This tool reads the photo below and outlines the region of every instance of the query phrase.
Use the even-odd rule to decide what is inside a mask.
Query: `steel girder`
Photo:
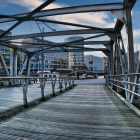
[[[82,48],[81,46],[81,49],[68,49],[64,51],[67,52],[76,52],[89,51],[107,51],[107,52],[109,51],[105,48],[96,48],[98,49],[92,48]],[[39,53],[39,52],[42,53],[42,52],[45,53],[54,53],[65,52],[62,50],[41,50],[35,53]],[[32,52],[34,53],[36,52]]]
[[[34,10],[28,14],[24,17],[18,19],[18,22],[11,27],[1,35],[0,34],[0,38],[1,38],[11,31],[13,29],[19,25],[24,21],[26,20],[24,19],[29,19],[35,14],[48,5],[55,1],[56,0],[48,0]]]
[[[3,68],[5,73],[8,75],[10,75],[7,67],[3,56],[1,52],[1,49],[0,52],[0,58],[1,64]]]
[[[0,44],[6,46],[10,48],[17,49],[19,47],[17,47],[5,42],[0,42]],[[30,53],[31,52],[22,48],[19,49],[19,50],[26,53]]]
[[[13,36],[9,36],[1,38],[0,37],[0,41],[10,40],[21,39],[28,38],[41,37],[45,37],[56,36],[71,35],[86,34],[96,34],[103,33],[107,33],[107,31],[103,31],[94,29],[84,29],[80,30],[71,30],[63,31],[49,32],[40,33],[32,34],[19,35]],[[111,30],[110,32],[112,32]]]
[[[97,27],[96,27],[85,25],[72,23],[64,22],[51,20],[41,19],[35,19],[35,18],[31,20],[43,22],[54,23],[63,25],[67,25],[79,27],[91,29],[96,29],[98,30],[109,31],[109,32],[113,29],[105,29]]]
[[[109,45],[110,43],[110,41],[84,41],[86,42],[82,42],[70,43],[72,44],[68,46],[67,45],[63,47],[76,47],[71,45],[99,45],[105,44],[103,45]],[[46,44],[41,45],[39,44],[35,44],[37,45],[32,45],[18,46],[17,49],[19,49],[24,48],[22,49],[29,48],[34,48],[39,47],[37,48],[42,47],[46,47],[51,46],[48,44],[44,45]],[[55,43],[50,44],[56,46],[59,44],[61,45],[61,43]]]
[[[48,10],[43,10],[39,12],[38,12],[31,17],[37,18],[39,17],[50,16],[58,15],[67,14],[77,13],[90,12],[103,11],[118,10],[122,9],[124,8],[122,4],[123,3],[110,3],[108,4],[104,4],[92,5],[78,6],[70,7],[60,8]],[[0,19],[0,23],[7,22],[15,21],[17,17],[18,18],[22,18],[25,17],[24,20],[27,21],[25,20],[29,20],[29,18],[26,18],[27,15],[31,13],[22,13],[24,14],[12,15],[12,16],[16,18],[2,18]]]

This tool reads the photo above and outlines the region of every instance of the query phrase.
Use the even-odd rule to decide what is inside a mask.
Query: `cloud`
[[[6,7],[8,5],[4,4],[1,4],[0,7]]]
[[[22,6],[29,8],[27,9],[31,11],[33,10],[45,2],[45,0],[35,0],[33,1],[29,0],[8,0],[9,2]],[[44,8],[43,10],[46,9],[44,10],[48,9],[52,9],[57,8],[66,7],[66,5],[62,4],[53,3],[49,5]]]
[[[107,23],[106,20],[107,19],[109,18],[109,14],[108,16],[107,12],[92,12],[88,13],[84,13],[70,14],[63,15],[51,16],[47,17],[48,19],[61,21],[66,22],[81,24],[82,24],[98,27],[102,27],[106,28],[108,27],[113,28],[115,26],[115,22],[111,23]],[[34,9],[40,5],[45,1],[43,0],[34,0],[34,2],[27,0],[8,0],[9,2],[20,5],[21,6],[27,7],[30,11]],[[58,3],[53,3],[49,5],[45,8],[43,9],[50,9],[66,7],[69,5]],[[75,28],[73,26],[69,26],[59,25],[60,28],[65,29],[71,29]]]
[[[140,44],[134,44],[134,52],[139,51],[140,49]]]
[[[133,10],[133,14],[132,19],[133,17],[133,22],[140,25],[140,18],[139,14],[140,16],[140,11],[138,10]]]
[[[9,2],[22,6],[26,7],[30,10],[32,10],[39,6],[40,5],[45,1],[41,0],[36,0],[32,1],[28,0],[8,0]]]
[[[106,56],[103,52],[99,51],[97,52],[84,52],[84,55],[92,55],[100,57],[106,57]]]
[[[134,38],[139,38],[140,36],[140,29],[136,29],[138,30],[133,30],[133,34]]]

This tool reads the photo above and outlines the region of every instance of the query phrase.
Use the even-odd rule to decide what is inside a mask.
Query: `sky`
[[[114,28],[116,20],[117,20],[116,17],[109,12],[91,12],[87,13],[80,13],[74,14],[60,15],[56,16],[42,17],[45,19],[56,20],[66,22],[74,23],[93,26],[95,27],[106,28]],[[12,15],[17,14],[29,12],[33,10],[44,2],[46,1],[44,0],[0,0],[0,14],[8,15]],[[123,2],[123,0],[57,0],[42,10],[51,9],[65,7],[74,6],[99,4],[106,3],[110,3]],[[139,4],[140,6],[140,0],[137,0],[137,1],[132,11],[133,34],[134,38],[134,51],[136,51],[140,49],[140,11]],[[35,21],[28,21],[24,22],[14,29],[12,31],[12,35],[28,34],[35,33],[40,33],[40,31]],[[68,30],[77,29],[81,29],[81,28],[70,26],[69,26],[47,23],[51,28],[57,30],[55,31]],[[46,40],[48,40],[56,42],[64,42],[65,38],[69,37],[71,36],[62,36],[58,37],[56,36],[54,37],[45,37]],[[0,29],[5,30],[6,30],[16,23],[17,22],[10,22],[6,23],[1,23],[0,25]],[[125,25],[122,30],[122,35],[126,52],[127,52],[127,42]],[[106,56],[101,52],[85,52],[85,55],[90,54],[92,54],[96,56],[102,57]],[[39,26],[42,28],[40,29],[44,28],[44,32],[51,32],[51,30],[45,25],[39,22]],[[105,37],[101,37],[94,39],[90,39],[96,41],[105,40],[109,40],[109,39],[106,35]],[[92,47],[96,48],[99,47],[103,47],[103,45],[93,46],[89,46],[89,45],[85,47]],[[88,35],[77,35],[75,36],[80,36],[87,37],[92,36],[92,34]]]

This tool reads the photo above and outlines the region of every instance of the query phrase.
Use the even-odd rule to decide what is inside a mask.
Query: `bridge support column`
[[[117,63],[116,67],[116,71],[117,75],[121,74],[121,70],[120,61],[120,57],[118,47],[117,43],[116,45],[115,43],[116,47],[115,45],[116,49],[117,57],[116,59],[117,61],[116,65]],[[121,91],[120,88],[117,87],[117,92],[120,92]],[[121,81],[120,80],[120,77],[118,75],[117,80]],[[117,82],[117,86],[120,86],[120,84],[121,83]]]
[[[17,50],[12,48],[10,50],[10,76],[17,76]],[[16,79],[14,80],[11,79],[10,82],[10,86],[12,83],[12,85],[16,84]]]
[[[126,27],[127,40],[127,44],[128,56],[128,73],[134,73],[134,54],[133,39],[133,34],[132,23],[131,8],[126,8],[126,24],[127,22]],[[130,76],[130,77],[129,81],[132,82],[133,82],[133,78],[134,80],[133,76]],[[130,86],[131,91],[132,90],[132,86]]]
[[[11,47],[10,56],[10,76],[17,76],[17,50],[16,49],[12,49]]]
[[[112,54],[108,53],[108,75],[111,75],[111,55]],[[112,85],[110,84],[112,81],[110,80],[111,78],[112,77],[108,76],[106,83],[110,82],[109,84],[112,88]]]
[[[113,42],[110,46],[111,60],[111,75],[114,75],[114,53]],[[110,77],[111,80],[113,80],[113,77]],[[113,85],[111,84],[112,89],[113,87]],[[113,81],[110,82],[113,83]]]

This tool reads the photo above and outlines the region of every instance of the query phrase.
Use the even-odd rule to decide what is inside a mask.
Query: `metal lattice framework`
[[[15,49],[15,51],[19,50],[31,55],[31,57],[34,53],[38,53],[57,52],[54,50],[48,50],[51,48],[55,47],[59,47],[63,50],[57,51],[59,52],[88,51],[101,51],[107,55],[109,59],[109,63],[110,71],[112,65],[112,72],[113,70],[114,64],[110,60],[113,60],[113,52],[112,52],[114,48],[119,51],[119,55],[121,56],[125,53],[124,46],[120,48],[119,42],[120,38],[123,43],[122,37],[121,39],[121,30],[125,23],[126,27],[127,25],[128,43],[128,48],[131,49],[127,51],[133,52],[133,35],[132,30],[131,11],[136,1],[137,0],[126,0],[122,3],[111,3],[105,4],[77,6],[72,7],[60,8],[48,10],[41,10],[56,0],[48,0],[34,10],[32,12],[9,16],[10,15],[0,15],[0,23],[4,23],[8,22],[17,21],[16,23],[1,35],[0,36],[0,44],[4,45],[11,48]],[[43,17],[59,15],[88,12],[99,12],[101,11],[108,11],[110,12],[117,17],[117,21],[115,27],[113,28],[102,28],[94,27],[86,25],[81,25],[79,24],[56,21],[44,19],[39,19],[39,17]],[[30,34],[21,35],[13,36],[4,36],[11,31],[23,22],[30,21],[30,20],[34,21],[38,21],[48,23],[55,23],[57,24],[81,27],[85,29],[77,30],[71,30],[63,31],[49,32]],[[90,36],[90,37],[66,43],[65,42],[61,43],[49,42],[50,43],[46,45],[44,44],[31,44],[27,46],[18,46],[16,47],[11,44],[11,40],[22,39],[26,38],[43,37],[57,36],[68,35],[76,35],[78,34],[98,34],[100,35]],[[80,41],[88,40],[89,39],[101,37],[102,36],[107,36],[111,39],[108,41],[85,41],[82,45],[95,45],[100,44],[106,47],[107,48],[81,48],[81,49],[72,45],[78,44],[82,44]],[[43,49],[42,50],[34,51],[29,51],[25,48],[31,48],[33,47],[39,47]],[[132,53],[128,55],[128,61],[130,61],[134,57]],[[133,64],[132,65],[128,64],[129,68],[130,71],[134,71]],[[127,65],[126,63],[126,68],[122,68],[123,73],[127,71]],[[113,44],[115,44],[115,47],[113,47]],[[46,48],[44,50],[43,47],[44,47]],[[122,59],[122,57],[119,58]]]
[[[136,1],[137,0],[126,0],[122,3],[114,3],[102,4],[94,5],[78,6],[62,8],[47,10],[41,10],[56,0],[48,0],[34,10],[32,12],[9,16],[10,15],[0,15],[0,23],[4,23],[8,22],[17,21],[16,23],[1,35],[0,36],[0,44],[1,44],[14,49],[15,51],[19,50],[24,52],[31,56],[38,52],[43,53],[52,52],[52,53],[57,51],[54,50],[50,50],[50,48],[56,47],[60,47],[62,50],[56,52],[60,52],[87,51],[101,51],[108,56],[110,72],[111,75],[111,68],[112,70],[112,75],[114,72],[114,59],[113,52],[114,50],[118,50],[120,56],[120,60],[122,63],[122,55],[125,55],[124,45],[121,49],[119,43],[120,37],[123,45],[123,41],[121,35],[121,30],[124,25],[125,24],[127,28],[128,42],[128,51],[129,55],[128,56],[128,61],[134,60],[133,51],[134,53],[133,46],[133,37],[132,28],[131,11]],[[59,15],[88,12],[99,12],[102,11],[108,11],[110,12],[117,17],[117,21],[115,27],[113,28],[101,28],[89,26],[87,25],[83,25],[72,23],[42,19],[39,19],[39,17],[43,17]],[[23,22],[30,21],[30,20],[34,21],[38,21],[48,23],[55,23],[57,24],[81,27],[85,29],[77,30],[58,31],[54,32],[45,32],[41,33],[29,34],[13,36],[4,36],[11,31]],[[49,41],[49,44],[45,45],[46,44],[31,44],[27,46],[18,46],[16,47],[11,44],[11,40],[40,37],[60,36],[67,35],[76,35],[79,34],[100,34],[98,35],[92,36],[82,39],[66,43],[66,42],[61,43],[57,43]],[[81,48],[81,49],[72,45],[78,44],[82,44],[80,41],[84,41],[83,45],[94,45],[101,44],[107,48]],[[107,36],[111,39],[108,41],[86,41],[84,40],[101,37],[102,36]],[[31,48],[33,47],[39,47],[43,49],[36,51],[29,51],[25,48]],[[128,63],[130,73],[134,71],[134,64],[132,61],[132,64]],[[123,65],[122,68],[122,73],[128,71],[126,59],[125,60],[125,67],[126,65],[125,71]],[[113,48],[113,44],[115,44],[114,46]],[[42,48],[45,47],[45,49]],[[32,57],[27,57],[30,58]]]
[[[11,60],[12,64],[10,67],[10,74],[8,74],[12,76],[17,74],[17,69],[15,68],[17,65],[17,52],[20,51],[27,53],[27,57],[26,57],[22,68],[19,75],[22,75],[22,71],[26,66],[26,75],[29,75],[29,61],[32,56],[37,53],[55,53],[59,52],[94,51],[102,51],[108,58],[109,75],[119,74],[123,74],[123,81],[126,81],[126,78],[124,74],[129,73],[134,73],[134,56],[133,37],[132,22],[131,11],[137,0],[126,0],[122,3],[110,3],[106,4],[88,5],[60,8],[48,10],[41,10],[56,0],[48,0],[34,10],[32,12],[9,16],[10,15],[0,15],[0,23],[4,23],[8,22],[17,21],[17,22],[0,36],[0,44],[4,45],[13,49]],[[108,11],[112,13],[117,19],[116,23],[114,28],[102,28],[85,25],[64,22],[44,19],[38,19],[41,17],[45,17],[59,15],[72,14],[76,13],[93,12],[99,12],[101,11]],[[29,34],[10,36],[4,36],[11,31],[23,22],[27,21],[37,21],[45,23],[51,23],[63,25],[67,25],[77,27],[84,28],[79,30],[70,30],[62,31],[48,32]],[[95,34],[94,36],[90,36],[86,38],[80,39],[75,41],[58,43],[49,41],[48,44],[27,43],[29,44],[25,46],[15,46],[11,43],[20,43],[15,41],[10,41],[12,40],[28,38],[45,37],[57,36],[70,35],[78,35],[80,34]],[[128,60],[126,57],[123,40],[122,38],[121,31],[124,25],[126,26],[127,41],[128,55]],[[75,45],[100,45],[98,44],[105,46],[102,48],[89,48],[85,47],[85,48],[76,47]],[[90,39],[96,38],[108,35],[109,39],[106,41],[87,41]],[[37,51],[30,51],[26,48],[34,48],[39,46],[41,49]],[[126,90],[126,98],[130,101],[130,95]],[[56,47],[60,47],[62,50],[49,50]],[[129,82],[133,82],[134,78],[130,75]],[[125,89],[127,89],[127,84],[124,84]],[[42,64],[43,62],[43,56],[42,58]],[[4,67],[5,65],[4,61],[3,63]],[[118,76],[117,80],[120,80]],[[19,42],[22,44],[24,42]],[[2,58],[1,60],[5,61]],[[132,101],[133,96],[131,100]]]

